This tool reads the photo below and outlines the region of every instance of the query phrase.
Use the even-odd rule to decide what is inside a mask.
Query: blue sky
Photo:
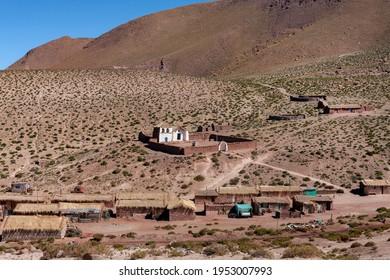
[[[63,36],[80,37],[97,37],[121,24],[136,18],[159,11],[166,10],[181,6],[203,2],[210,2],[211,0],[106,0],[0,0],[0,69],[4,69],[23,56],[31,49],[47,42]]]

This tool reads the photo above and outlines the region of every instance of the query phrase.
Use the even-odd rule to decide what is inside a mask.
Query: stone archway
[[[223,151],[227,152],[228,150],[228,143],[224,141],[223,141],[219,143],[218,149],[219,151]]]

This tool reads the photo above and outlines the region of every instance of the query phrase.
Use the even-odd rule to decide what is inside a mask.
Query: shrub
[[[103,239],[104,235],[102,234],[95,234],[94,233],[93,238],[92,240],[98,242],[99,242]]]
[[[361,247],[362,245],[362,244],[358,242],[353,242],[355,243],[352,243],[350,247],[353,248]]]
[[[130,258],[131,260],[142,259],[146,257],[147,253],[146,251],[139,250],[131,254]]]
[[[322,255],[322,251],[321,251],[316,247],[311,244],[305,243],[303,244],[294,244],[285,250],[282,256],[282,258],[303,258],[305,259],[319,257]]]
[[[205,179],[205,177],[201,175],[198,175],[194,177],[194,180],[200,182],[200,181],[204,181]]]

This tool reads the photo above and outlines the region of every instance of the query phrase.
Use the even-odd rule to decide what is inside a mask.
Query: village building
[[[197,132],[219,132],[232,130],[232,126],[229,121],[227,124],[223,124],[221,125],[212,123],[208,125],[200,126],[198,127]]]
[[[28,182],[12,182],[11,185],[11,192],[18,193],[26,193],[32,190],[32,184]]]
[[[373,180],[365,179],[360,182],[360,190],[362,194],[367,195],[375,195],[386,194],[390,194],[390,182],[387,180]]]
[[[152,135],[153,138],[157,139],[158,144],[159,143],[174,142],[181,141],[188,141],[189,139],[189,132],[184,129],[180,127],[174,128],[166,126],[157,126],[159,127],[154,127]]]
[[[59,202],[59,214],[68,218],[73,222],[81,222],[85,223],[92,222],[97,222],[101,221],[103,215],[104,205],[103,203],[69,203]]]
[[[53,203],[63,202],[72,203],[103,203],[105,207],[110,208],[114,208],[115,202],[114,204],[115,199],[115,196],[110,194],[81,194],[73,193],[71,194],[65,194],[55,195],[52,200]]]
[[[64,238],[66,233],[67,227],[67,218],[63,217],[51,216],[9,216],[5,218],[2,227],[2,240],[6,241],[13,240],[32,240],[52,238],[59,239]]]
[[[152,136],[146,135],[141,131],[138,136],[138,140],[149,145],[146,146],[153,150],[159,151],[171,154],[182,155],[191,155],[195,153],[211,153],[232,151],[239,150],[252,150],[257,148],[257,142],[250,139],[229,136],[206,132],[202,132],[194,133],[190,135],[189,132],[181,128],[174,129],[167,126],[153,128]]]
[[[292,202],[290,198],[286,197],[254,197],[251,204],[253,209],[253,214],[256,215],[261,215],[263,212],[263,208],[264,210],[273,211],[287,211],[291,208],[292,204]]]
[[[304,190],[302,187],[298,186],[259,186],[259,190],[260,196],[265,197],[292,197],[296,195],[302,195]]]
[[[17,194],[0,194],[0,206],[3,218],[4,217],[10,215],[12,215],[13,211],[19,203],[47,203],[51,200],[47,197],[37,196]]]
[[[193,220],[195,219],[195,215],[196,207],[193,201],[189,200],[181,199],[174,199],[169,201],[165,211],[164,212],[162,216],[162,219],[166,219],[169,221],[178,221]]]
[[[118,200],[116,203],[116,218],[130,218],[136,215],[142,215],[146,218],[153,219],[159,219],[161,215],[167,207],[167,201],[159,199],[148,200],[147,198],[143,200]]]
[[[323,109],[324,114],[344,113],[362,113],[366,111],[373,111],[374,109],[373,107],[368,105],[351,104],[348,104],[344,105],[326,105]]]
[[[218,195],[219,196],[215,198],[215,204],[229,204],[246,203],[250,203],[252,198],[253,197],[257,197],[259,193],[258,189],[255,187],[220,187],[216,189],[216,191]]]
[[[30,203],[19,203],[21,204],[17,204],[17,205],[13,211],[13,215],[25,215],[23,216],[30,215],[47,215],[45,216],[54,215],[59,215],[60,213],[59,208],[59,204],[55,203],[56,204],[46,204],[36,203],[38,204]]]
[[[218,194],[215,189],[207,189],[203,190],[199,190],[195,191],[195,196],[194,200],[195,204],[212,203],[214,203],[216,199],[218,196]]]
[[[311,196],[297,195],[293,197],[293,208],[306,214],[316,213],[320,213],[328,211],[332,209],[333,207],[333,201],[331,197],[329,196]]]
[[[166,192],[121,192],[116,195],[116,201],[127,200],[159,200],[164,201],[165,199],[166,203],[169,200],[170,194]]]

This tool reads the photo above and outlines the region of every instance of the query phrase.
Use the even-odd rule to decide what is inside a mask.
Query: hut
[[[216,189],[218,196],[217,198],[216,196],[215,203],[218,204],[229,204],[246,203],[250,203],[252,197],[254,197],[258,196],[259,192],[257,188],[255,187],[220,187]]]
[[[28,182],[12,182],[11,185],[11,192],[18,193],[26,193],[32,190],[32,184]]]
[[[221,204],[209,203],[205,202],[204,205],[204,215],[225,215],[229,213],[229,212],[235,205],[234,203],[226,204],[227,203]]]
[[[165,209],[167,205],[166,200],[118,200],[116,203],[116,216],[122,218],[128,218],[132,217],[136,214],[140,214],[145,216],[145,218],[158,219]]]
[[[167,219],[169,221],[174,221],[193,220],[195,219],[195,215],[196,207],[193,201],[189,200],[181,199],[174,199],[169,201],[166,210],[162,216],[162,217]]]
[[[59,202],[59,211],[60,215],[68,217],[71,221],[76,222],[98,222],[102,219],[103,211],[103,207],[104,209],[103,203],[67,203]]]
[[[59,204],[42,204],[24,203],[20,203],[19,205],[18,203],[13,212],[14,215],[59,215]]]
[[[365,179],[360,182],[360,190],[362,194],[367,195],[387,194],[390,194],[390,182],[386,180],[373,180]]]
[[[214,203],[216,199],[218,196],[218,194],[215,189],[207,189],[203,190],[199,190],[195,191],[195,198],[194,200],[195,204],[210,203]]]
[[[2,228],[2,238],[4,241],[11,240],[30,240],[52,238],[59,239],[64,238],[66,232],[67,226],[67,220],[65,217],[49,216],[8,216],[3,223]]]
[[[321,213],[332,209],[333,207],[333,201],[331,197],[327,196],[313,196],[297,195],[293,197],[293,208],[304,213]]]
[[[75,203],[103,203],[105,207],[110,208],[114,208],[114,195],[108,194],[79,194],[73,193],[71,194],[63,194],[54,196],[52,200],[52,202],[56,203],[60,202]]]
[[[266,209],[278,211],[286,211],[290,209],[292,205],[292,204],[291,200],[287,197],[254,197],[256,198],[252,198],[252,203],[251,203],[253,210],[253,214],[256,215],[261,215],[262,213],[262,209]]]
[[[361,113],[365,110],[364,109],[361,105],[357,104],[346,104],[344,105],[326,105],[324,108],[324,114],[345,113]]]
[[[303,188],[298,186],[260,186],[259,189],[260,196],[269,197],[292,197],[295,195],[299,195],[303,194]]]
[[[37,196],[17,194],[7,195],[9,194],[0,194],[0,207],[2,207],[3,212],[3,216],[11,215],[16,207],[18,203],[44,203],[48,202],[49,199],[47,197]]]

